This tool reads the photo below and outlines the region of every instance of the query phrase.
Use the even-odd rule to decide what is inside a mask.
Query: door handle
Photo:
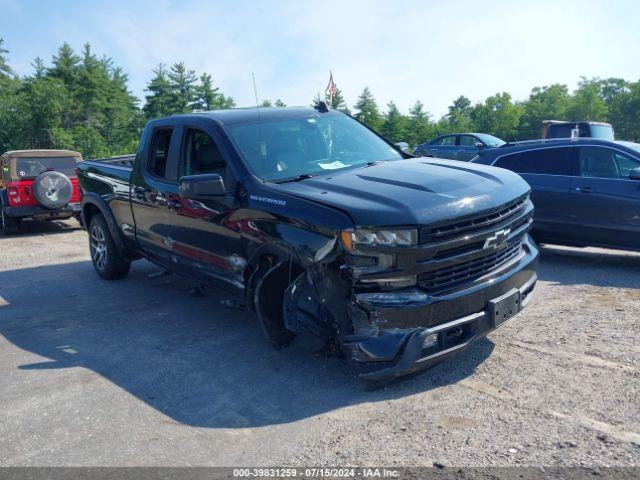
[[[168,208],[172,210],[176,210],[182,208],[183,206],[183,205],[180,201],[174,200],[172,200],[167,203]]]
[[[593,193],[594,191],[592,187],[584,186],[582,187],[577,187],[576,190],[582,193]]]

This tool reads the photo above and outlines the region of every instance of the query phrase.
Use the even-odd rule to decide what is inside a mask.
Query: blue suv
[[[501,167],[516,172],[528,182],[532,189],[531,195],[535,208],[533,235],[538,242],[580,246],[596,246],[634,250],[640,250],[640,144],[628,142],[602,140],[590,138],[543,140],[506,144],[499,148],[480,152],[471,162]]]

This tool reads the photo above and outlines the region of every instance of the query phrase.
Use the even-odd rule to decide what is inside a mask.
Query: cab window
[[[185,139],[179,167],[179,176],[206,174],[219,174],[223,179],[228,188],[231,179],[227,163],[221,153],[217,145],[207,133],[197,129],[187,129],[185,133]]]

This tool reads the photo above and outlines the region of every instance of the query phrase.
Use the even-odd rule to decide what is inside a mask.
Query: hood
[[[520,176],[508,170],[476,164],[438,159],[415,158],[381,163],[373,166],[358,168],[320,177],[315,177],[297,182],[276,185],[277,189],[284,193],[334,207],[348,213],[356,226],[409,226],[436,223],[470,215],[501,206],[527,193],[531,189]]]

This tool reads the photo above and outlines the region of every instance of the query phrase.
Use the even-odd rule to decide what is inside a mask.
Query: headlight
[[[342,242],[346,249],[350,251],[359,245],[399,247],[406,247],[416,245],[418,233],[415,229],[372,230],[366,229],[357,229],[354,232],[346,231],[341,232],[341,236]]]

